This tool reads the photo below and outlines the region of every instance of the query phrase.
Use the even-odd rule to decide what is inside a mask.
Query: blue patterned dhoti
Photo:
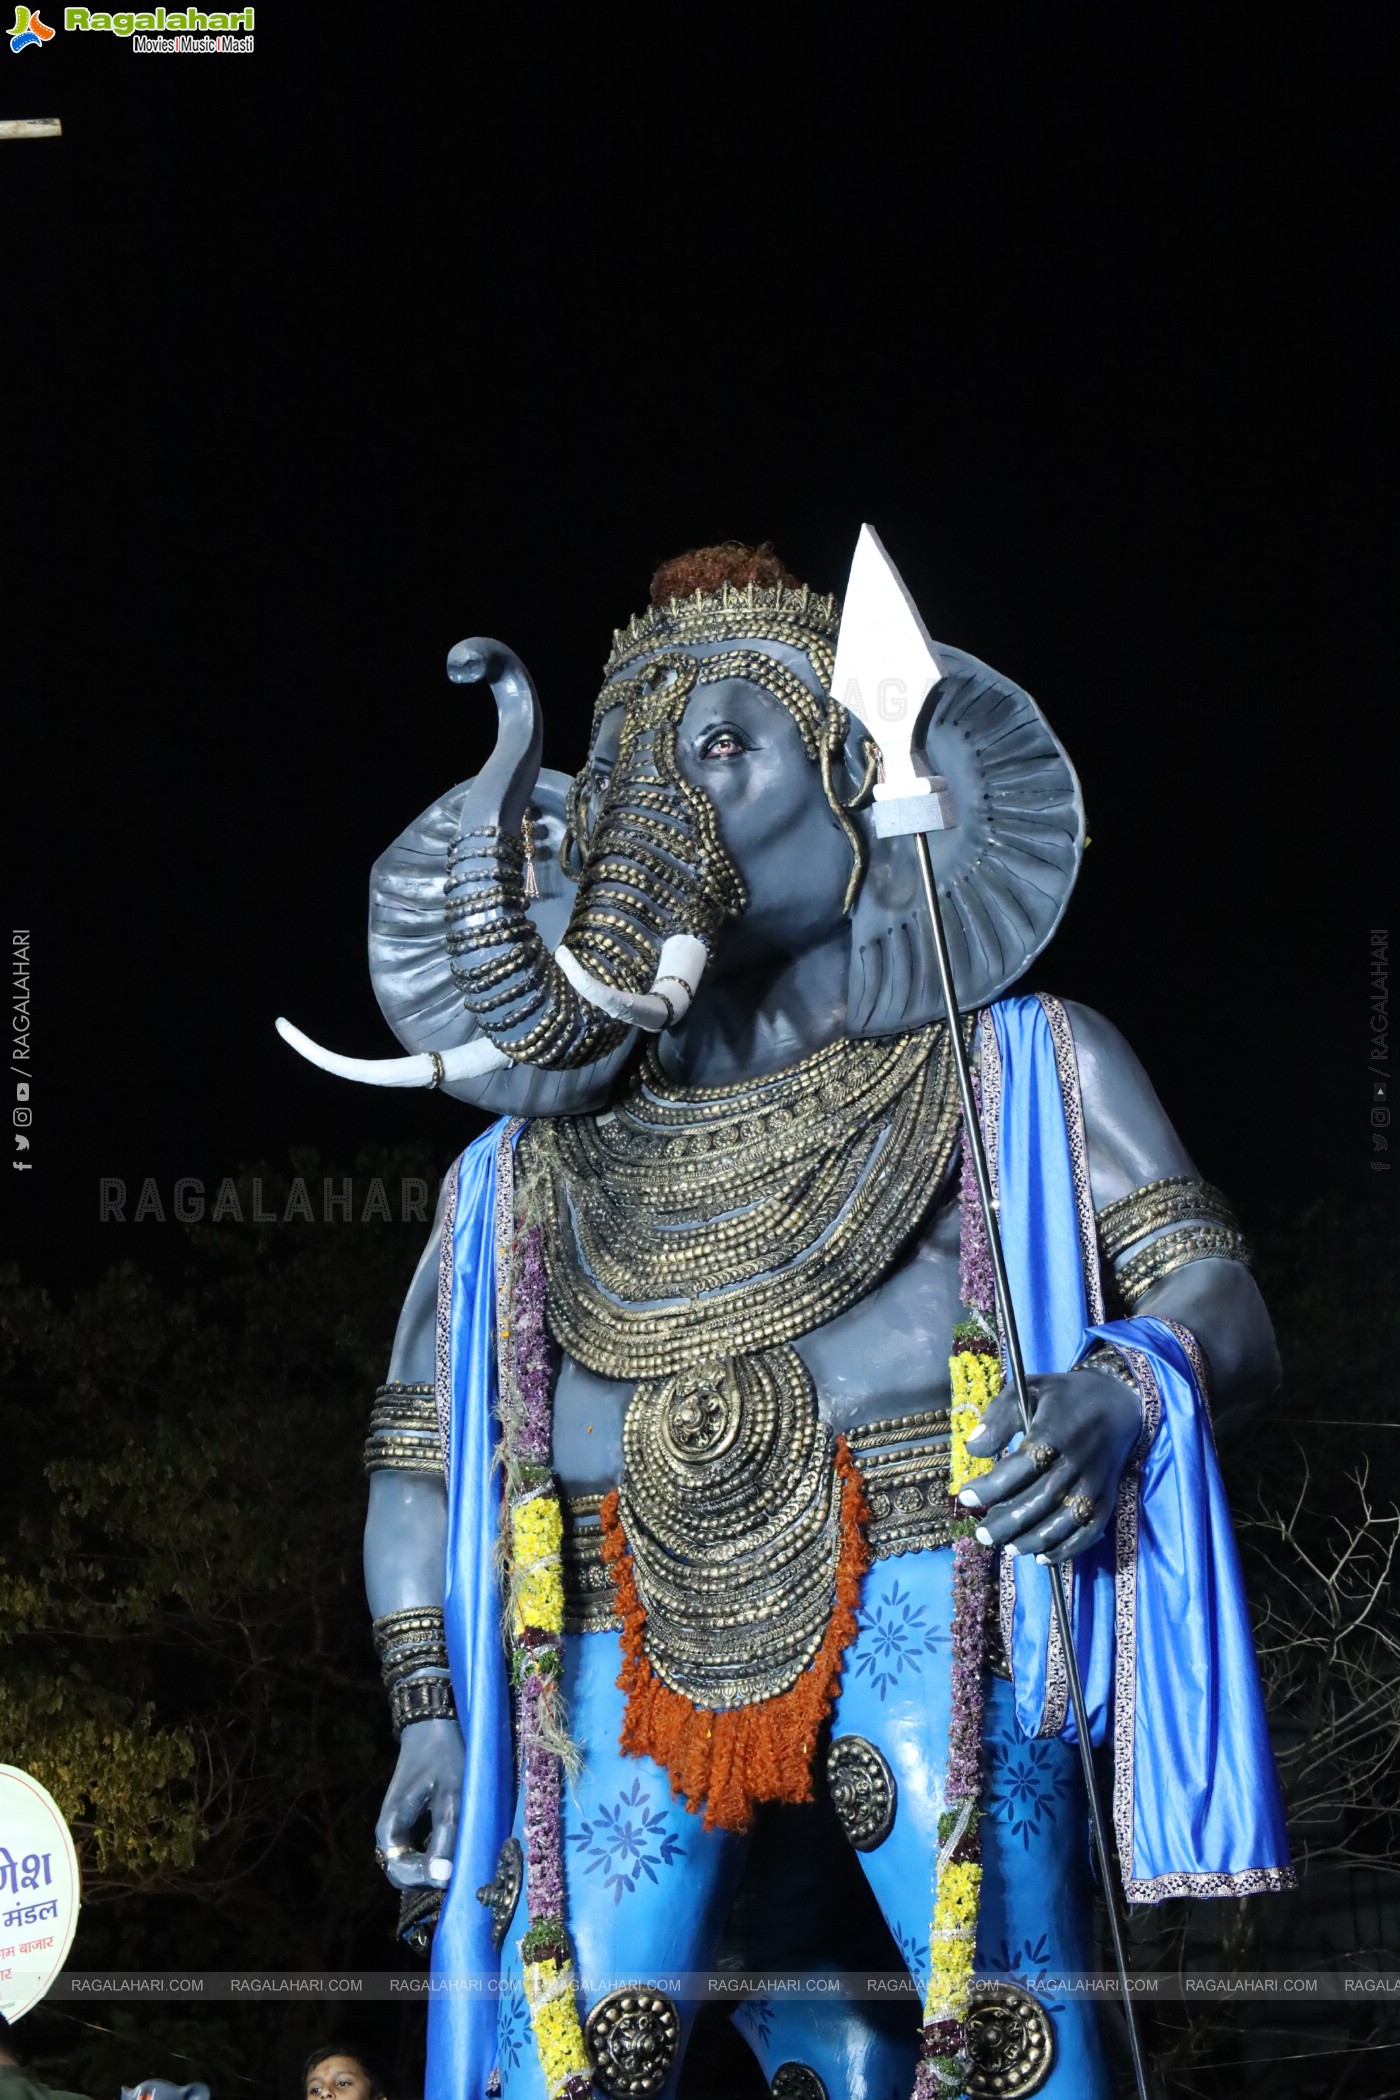
[[[649,1759],[620,1753],[623,1697],[615,1683],[622,1656],[615,1632],[566,1636],[566,1692],[585,1767],[564,1800],[567,1903],[584,2008],[626,1979],[666,1985],[711,1968],[744,1867],[749,1840],[703,1827],[670,1792],[669,1775]],[[879,1562],[866,1577],[858,1634],[848,1651],[832,1736],[859,1735],[875,1744],[896,1774],[897,1809],[890,1835],[858,1858],[921,1998],[927,1982],[931,1881],[949,1721],[952,1553],[942,1547]],[[1058,1739],[1027,1740],[1015,1720],[1010,1684],[991,1678],[986,1705],[982,1899],[978,1938],[978,1974],[1013,1977],[1034,1992],[1037,1978],[1093,1968],[1088,1824],[1077,1750]],[[864,2002],[837,1994],[748,1999],[735,2018],[767,2075],[794,2059],[817,2071],[835,2100],[908,2100],[920,2011],[911,1996],[893,2019],[874,2017]],[[1056,2065],[1042,2090],[1048,2100],[1108,2100],[1113,2086],[1100,2060],[1093,2004],[1052,1994],[1043,1996],[1056,2035]],[[523,1903],[502,1951],[499,2045],[505,2100],[545,2100],[515,1946],[524,1923]],[[678,2004],[685,2039],[699,2007]]]

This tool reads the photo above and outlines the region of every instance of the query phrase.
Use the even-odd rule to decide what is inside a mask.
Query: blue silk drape
[[[447,1452],[448,1518],[444,1607],[449,1661],[466,1751],[462,1809],[453,1872],[433,1941],[425,2091],[435,2100],[477,2100],[496,2064],[499,1955],[492,1945],[490,1913],[474,1892],[493,1877],[500,1846],[511,1828],[514,1796],[509,1706],[495,1560],[500,1515],[501,1477],[492,1471],[497,1438],[496,1207],[497,1157],[505,1123],[497,1123],[462,1154],[443,1223],[444,1255],[439,1285],[437,1353],[440,1409],[445,1398],[450,1429]]]
[[[1154,1318],[1093,1322],[1082,1251],[1088,1166],[1071,1141],[1079,1103],[1066,1103],[1065,1032],[1058,1048],[1042,1000],[1012,997],[991,1008],[1000,1068],[999,1115],[989,1136],[996,1159],[1002,1240],[1027,1372],[1066,1372],[1101,1338],[1133,1352],[1157,1424],[1146,1453],[1122,1480],[1115,1518],[1100,1543],[1075,1561],[1069,1578],[1074,1639],[1094,1742],[1112,1731],[1115,1760],[1114,1815],[1126,1891],[1132,1900],[1155,1901],[1171,1895],[1244,1893],[1291,1884],[1288,1846],[1238,1556],[1197,1366],[1173,1326]],[[1051,1635],[1049,1567],[1003,1557],[1003,1576],[1014,1584],[1011,1652],[1018,1723],[1027,1735],[1075,1735]]]

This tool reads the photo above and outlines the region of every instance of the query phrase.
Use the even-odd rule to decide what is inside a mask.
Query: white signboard
[[[40,1783],[22,1770],[0,1763],[0,2010],[13,2022],[42,1999],[67,1958],[76,1927],[80,1901],[79,1870],[70,1832],[54,1800]]]

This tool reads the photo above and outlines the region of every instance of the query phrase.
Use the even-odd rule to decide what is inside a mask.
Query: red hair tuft
[[[717,545],[695,549],[661,564],[650,582],[650,602],[659,606],[673,597],[684,598],[698,591],[713,592],[728,584],[742,588],[752,583],[762,588],[786,587],[801,588],[800,580],[789,571],[768,541],[757,546],[731,541]]]

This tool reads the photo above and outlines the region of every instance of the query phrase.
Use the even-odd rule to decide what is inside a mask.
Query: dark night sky
[[[464,633],[497,633],[527,657],[546,699],[548,762],[576,766],[610,628],[641,605],[655,560],[716,536],[771,537],[800,575],[838,589],[862,517],[881,530],[937,635],[989,659],[1035,691],[1082,772],[1094,845],[1066,925],[1031,981],[1103,1008],[1130,1034],[1203,1169],[1249,1203],[1330,1183],[1368,1186],[1367,933],[1393,906],[1388,789],[1393,673],[1382,625],[1382,13],[1240,17],[1044,9],[872,11],[660,12],[618,31],[603,13],[263,9],[252,57],[195,64],[61,31],[43,51],[0,55],[0,114],[62,114],[62,141],[3,145],[6,834],[8,923],[33,929],[33,1174],[5,1173],[6,1249],[44,1280],[141,1247],[96,1225],[98,1175],[217,1178],[301,1142],[346,1161],[361,1142],[421,1137],[445,1163],[478,1124],[442,1100],[354,1090],[297,1062],[271,1030],[280,1011],[339,1049],[389,1053],[362,952],[369,864],[409,816],[481,760],[490,727],[444,680],[444,652]]]

